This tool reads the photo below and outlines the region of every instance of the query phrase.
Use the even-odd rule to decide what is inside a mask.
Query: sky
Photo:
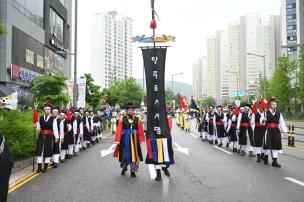
[[[163,34],[176,36],[176,41],[171,48],[168,49],[166,65],[166,79],[171,81],[171,74],[183,72],[183,75],[174,77],[174,80],[192,84],[192,67],[199,57],[206,54],[206,40],[208,36],[214,35],[216,31],[225,29],[229,23],[237,21],[240,16],[253,13],[259,13],[263,21],[267,20],[269,15],[280,15],[281,0],[188,0],[184,1],[180,0],[155,0],[155,9],[160,19],[157,23],[158,25],[156,32],[159,36]],[[78,71],[80,75],[84,73],[91,73],[91,56],[92,32],[92,14],[114,10],[133,19],[133,35],[143,35],[151,36],[153,31],[149,28],[151,16],[150,0],[78,0]],[[141,52],[137,44],[133,44],[133,76],[136,78],[142,78],[143,64]]]

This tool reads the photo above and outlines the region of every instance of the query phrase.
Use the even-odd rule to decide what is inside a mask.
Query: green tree
[[[139,107],[143,98],[143,93],[142,88],[137,82],[134,78],[126,78],[128,79],[118,81],[116,82],[109,88],[104,91],[105,95],[108,97],[110,105],[114,106],[118,103],[121,107],[122,106],[130,102],[134,104],[137,107]]]
[[[204,99],[203,98],[202,104],[204,105],[208,105],[208,106],[212,105],[216,105],[216,101],[215,98],[214,98],[210,96],[208,97]]]
[[[258,83],[258,97],[262,97],[260,96],[264,97],[264,89],[265,91],[265,97],[269,97],[271,96],[270,93],[271,95],[270,90],[270,80],[266,80],[268,79],[263,77],[265,76],[262,75],[262,73],[259,74]]]
[[[272,78],[270,82],[270,88],[271,96],[273,96],[277,99],[279,104],[278,106],[280,110],[285,111],[289,105],[289,101],[291,89],[290,78],[290,73],[293,65],[292,64],[287,56],[283,56],[278,58],[278,64]]]
[[[68,79],[64,76],[60,75],[46,75],[44,76],[36,77],[34,85],[31,87],[31,91],[34,93],[36,98],[40,105],[41,107],[45,102],[49,102],[52,104],[56,106],[60,106],[64,105],[65,106],[69,103],[70,99],[68,94],[67,93],[67,86],[65,81]]]
[[[299,71],[297,77],[298,75],[298,86],[297,91],[298,89],[297,93],[299,97],[303,104],[304,100],[304,45],[301,45],[299,60]]]
[[[99,86],[94,84],[94,80],[91,75],[92,74],[85,74],[86,82],[86,104],[94,109],[96,109],[101,103],[103,94],[102,93],[100,88],[102,88]]]
[[[5,27],[1,24],[0,25],[0,35],[7,33],[6,32],[6,31]]]

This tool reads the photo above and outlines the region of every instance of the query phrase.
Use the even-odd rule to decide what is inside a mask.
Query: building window
[[[34,64],[34,52],[33,52],[28,49],[26,49],[26,62],[32,64]]]
[[[38,67],[42,69],[43,69],[44,65],[44,60],[43,56],[41,56],[37,54],[37,67]]]
[[[63,32],[64,22],[62,18],[51,8],[50,9],[50,29],[49,29],[52,35],[58,39],[59,41],[63,42]]]

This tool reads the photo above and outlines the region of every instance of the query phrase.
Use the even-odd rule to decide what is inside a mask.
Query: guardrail
[[[295,137],[295,135],[304,136],[304,134],[298,133],[295,132],[295,129],[304,129],[304,127],[296,126],[292,125],[288,125],[288,139],[287,137],[288,142],[288,146],[293,147],[295,147],[295,142],[299,142],[304,143],[304,141],[300,140],[296,140]]]

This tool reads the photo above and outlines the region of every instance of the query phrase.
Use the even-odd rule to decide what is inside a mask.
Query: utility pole
[[[78,0],[75,0],[75,30],[74,47],[74,79],[73,96],[73,107],[77,107],[78,95],[77,77],[77,26],[78,10]]]

